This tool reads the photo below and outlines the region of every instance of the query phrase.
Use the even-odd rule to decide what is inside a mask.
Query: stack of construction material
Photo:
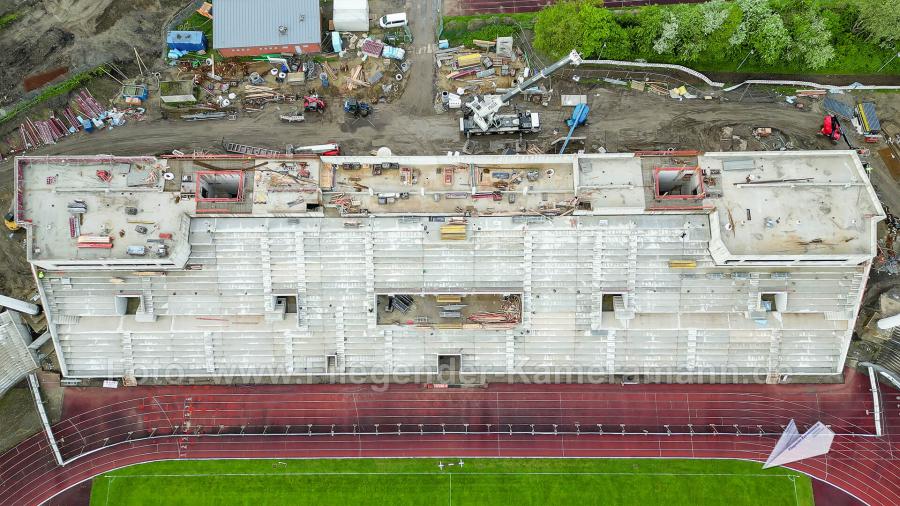
[[[363,54],[376,58],[381,57],[385,45],[383,42],[366,38],[362,43],[360,47]]]
[[[88,90],[83,89],[75,93],[74,100],[79,110],[87,116],[94,118],[102,116],[105,111],[105,109],[91,94]]]
[[[346,85],[348,91],[354,90],[357,86],[370,87],[371,85],[365,78],[365,74],[363,71],[363,65],[357,65],[353,70],[347,80]]]
[[[24,123],[20,124],[20,134],[24,143],[25,149],[35,148],[46,145],[55,144],[56,141],[69,134],[69,130],[62,121],[54,117],[52,117],[45,121],[36,121],[26,118]]]
[[[77,241],[77,248],[90,248],[109,249],[113,248],[112,239],[110,236],[80,235],[79,234]]]
[[[462,48],[463,50],[463,46],[457,46],[457,47],[442,49],[437,50],[435,54],[435,63],[439,68],[446,64],[450,64],[456,59],[457,55]]]
[[[440,228],[441,240],[466,240],[467,236],[467,225],[464,223],[450,223],[441,226]]]
[[[275,96],[278,94],[276,90],[270,87],[264,86],[251,85],[247,85],[244,90],[244,98],[270,98]]]

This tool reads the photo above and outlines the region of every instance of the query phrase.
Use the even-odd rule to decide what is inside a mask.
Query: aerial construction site
[[[477,0],[181,0],[21,2],[0,8],[0,257],[0,505],[279,504],[524,504],[893,506],[900,503],[900,217],[900,57],[891,2],[714,0],[696,2]]]

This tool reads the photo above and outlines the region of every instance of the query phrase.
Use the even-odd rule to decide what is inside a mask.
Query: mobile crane
[[[535,83],[549,76],[561,68],[569,64],[580,65],[582,61],[582,57],[576,50],[572,50],[568,55],[521,83],[501,96],[478,96],[465,104],[467,111],[460,120],[460,131],[467,135],[476,135],[510,133],[527,133],[540,131],[539,113],[530,111],[499,114],[499,110],[514,97],[530,87]]]

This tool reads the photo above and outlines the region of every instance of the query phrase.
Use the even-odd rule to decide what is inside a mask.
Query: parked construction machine
[[[830,139],[833,144],[837,144],[840,140],[842,135],[841,126],[837,116],[835,115],[826,115],[823,120],[823,125],[820,131],[821,134]]]
[[[539,81],[549,76],[561,68],[569,64],[580,65],[582,61],[581,55],[573,49],[568,55],[522,82],[501,96],[492,95],[475,97],[472,101],[466,103],[466,111],[460,121],[460,131],[468,135],[500,134],[505,133],[524,133],[539,132],[541,127],[539,113],[530,111],[499,114],[500,109],[512,99]]]
[[[324,113],[327,105],[325,101],[316,94],[316,95],[303,96],[303,105],[304,111],[309,112],[315,112]]]
[[[364,117],[368,116],[371,110],[371,107],[368,103],[360,101],[354,98],[347,98],[344,103],[344,111],[355,116],[360,117],[358,116]]]
[[[11,231],[16,231],[20,229],[20,228],[15,219],[14,213],[11,211],[4,216],[4,223],[7,229]]]

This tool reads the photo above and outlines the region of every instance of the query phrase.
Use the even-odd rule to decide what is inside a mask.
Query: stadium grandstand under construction
[[[63,374],[67,378],[123,378],[126,384],[162,378],[187,379],[257,377],[296,382],[340,381],[349,378],[456,375],[459,380],[508,381],[549,374],[612,376],[674,374],[699,381],[743,381],[752,374],[770,381],[818,381],[841,373],[876,245],[876,225],[885,215],[855,151],[825,151],[707,153],[666,151],[615,154],[475,156],[311,156],[21,157],[15,161],[15,221],[27,229],[27,249]]]

